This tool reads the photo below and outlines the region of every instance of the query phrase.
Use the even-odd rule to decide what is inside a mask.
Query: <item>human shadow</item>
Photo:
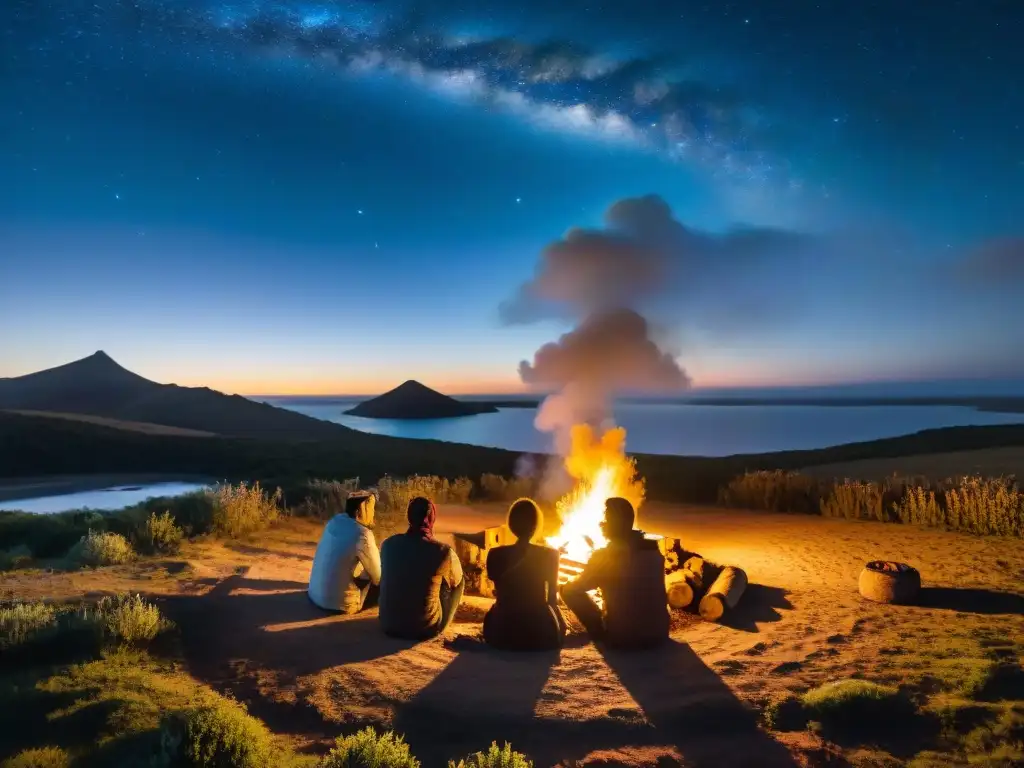
[[[224,545],[226,548],[243,554],[252,555],[271,555],[286,558],[308,561],[312,562],[314,558],[308,554],[272,549],[235,542]]]
[[[728,610],[721,621],[722,624],[734,629],[755,633],[759,632],[758,624],[776,622],[782,619],[782,610],[790,610],[794,608],[788,598],[788,591],[781,588],[757,584],[749,584],[735,608]]]
[[[528,652],[499,651],[488,646],[480,639],[463,636],[445,645],[459,654],[440,673],[408,702],[397,707],[394,720],[396,729],[404,734],[414,753],[427,765],[445,765],[449,759],[488,748],[492,742],[516,744],[519,749],[528,748],[527,736],[538,727],[534,718],[534,710],[552,670],[560,658],[560,651]]]
[[[787,749],[758,726],[756,713],[739,699],[714,671],[708,668],[688,645],[673,640],[660,647],[644,652],[618,651],[602,647],[600,651],[606,662],[643,712],[664,743],[671,740],[689,766],[713,768],[726,765],[738,768],[754,767],[793,768],[797,765]]]
[[[1024,615],[1024,595],[978,588],[927,587],[920,590],[917,602],[918,606],[967,613],[987,615]]]
[[[273,728],[325,739],[332,731],[316,709],[262,695],[256,674],[246,674],[249,669],[272,675],[277,689],[291,687],[301,678],[334,667],[382,658],[411,647],[413,643],[387,637],[380,630],[375,611],[343,616],[322,610],[309,600],[304,582],[256,580],[240,575],[225,578],[204,595],[175,595],[160,600],[163,609],[176,626],[185,663],[193,676],[248,703],[251,711]]]

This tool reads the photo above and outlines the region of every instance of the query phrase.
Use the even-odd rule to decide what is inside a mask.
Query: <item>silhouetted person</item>
[[[605,641],[610,647],[635,648],[654,646],[668,639],[669,623],[663,556],[656,541],[647,539],[642,531],[633,529],[636,513],[628,500],[618,497],[607,499],[602,529],[609,542],[607,546],[594,552],[580,576],[562,589],[562,597],[593,639]],[[600,588],[604,604],[603,611],[586,592]]]
[[[447,629],[461,600],[465,585],[461,564],[456,553],[450,546],[436,540],[432,534],[437,512],[433,502],[418,496],[410,502],[407,513],[409,524],[407,532],[389,537],[381,547],[382,570],[379,619],[384,633],[394,637],[418,640],[433,637]]]
[[[321,608],[350,614],[375,604],[381,576],[380,554],[370,527],[374,521],[376,496],[367,492],[356,492],[347,497],[344,513],[336,515],[327,523],[317,546],[309,581],[308,594],[313,603]]]
[[[531,543],[533,537],[542,526],[542,512],[532,500],[523,498],[517,501],[509,509],[507,525],[517,539],[515,544],[490,549],[486,564],[487,576],[494,582],[496,600],[484,619],[483,632],[485,641],[496,648],[528,651],[560,648],[567,628],[558,606],[558,576],[559,552],[552,548]]]

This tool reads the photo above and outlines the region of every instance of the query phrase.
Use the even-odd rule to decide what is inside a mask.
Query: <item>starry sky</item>
[[[374,393],[413,377],[451,393],[519,390],[519,363],[572,327],[572,319],[548,315],[510,321],[500,309],[537,275],[546,248],[573,228],[600,230],[616,201],[657,194],[685,230],[714,245],[660,297],[659,331],[696,387],[1024,376],[1024,23],[1024,9],[1014,0],[864,0],[857,2],[730,0],[426,1],[6,0],[0,11],[0,376],[18,375],[104,350],[125,366],[155,380],[254,394]],[[782,246],[765,253],[742,245],[766,232]]]

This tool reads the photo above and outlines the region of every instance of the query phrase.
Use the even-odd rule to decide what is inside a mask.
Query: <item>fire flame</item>
[[[578,424],[571,429],[571,451],[565,460],[565,468],[575,482],[573,489],[556,502],[556,515],[561,524],[558,532],[548,537],[545,543],[562,551],[564,558],[583,565],[589,560],[594,550],[606,546],[607,540],[600,528],[604,515],[605,500],[611,497],[624,497],[639,511],[645,495],[644,481],[636,475],[635,461],[625,455],[626,430],[621,427],[608,429],[599,438],[588,424]]]

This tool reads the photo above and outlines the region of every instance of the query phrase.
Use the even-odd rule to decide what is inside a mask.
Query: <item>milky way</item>
[[[731,183],[795,190],[800,186],[783,158],[766,150],[765,134],[773,128],[762,111],[741,95],[660,57],[620,59],[561,40],[529,42],[506,37],[457,34],[429,23],[415,12],[382,4],[325,5],[248,3],[240,4],[155,3],[148,0],[125,0],[91,7],[92,24],[114,22],[145,37],[199,41],[215,52],[232,48],[256,55],[295,57],[355,75],[387,73],[455,98],[468,99],[546,128],[659,153]]]

